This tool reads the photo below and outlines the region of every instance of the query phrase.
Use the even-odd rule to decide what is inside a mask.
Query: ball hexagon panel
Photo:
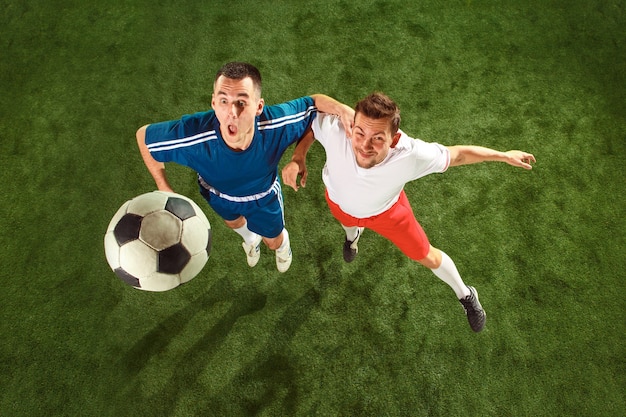
[[[185,267],[180,274],[180,284],[185,283],[189,281],[197,275],[203,268],[207,261],[209,257],[209,253],[205,251],[201,251],[193,255]]]
[[[175,288],[181,284],[180,279],[178,275],[173,275],[162,273],[154,272],[141,279],[141,287],[136,288],[147,291],[154,291],[158,292],[167,291]]]
[[[205,228],[210,229],[211,227],[208,219],[203,211],[194,203],[195,207],[196,216],[201,220]]]
[[[120,247],[120,265],[127,273],[140,279],[155,271],[156,271],[157,261],[157,253],[150,247],[145,244],[140,240],[135,240]]]
[[[109,230],[105,235],[104,243],[106,260],[111,268],[114,271],[121,266],[120,263],[119,246],[114,235],[113,230]]]
[[[200,216],[194,216],[184,221],[183,226],[184,230],[194,230],[194,233],[183,233],[181,241],[191,254],[195,254],[201,251],[206,251],[210,252],[211,240],[212,240],[211,231],[204,222]]]
[[[168,199],[171,194],[169,193],[158,191],[147,193],[130,200],[126,212],[136,214],[141,216],[145,216],[150,213],[164,209]]]
[[[146,215],[141,222],[141,228],[139,234],[139,238],[151,247],[158,251],[169,247],[179,243],[183,231],[182,228],[183,225],[181,220],[170,212],[164,210],[160,210]]]

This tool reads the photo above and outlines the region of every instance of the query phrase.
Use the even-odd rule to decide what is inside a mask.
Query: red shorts
[[[403,189],[398,200],[390,209],[378,215],[366,218],[357,218],[343,212],[339,206],[330,200],[327,190],[325,196],[331,212],[338,221],[345,226],[351,227],[355,226],[368,228],[388,239],[393,243],[406,255],[410,258],[417,261],[426,258],[430,248],[430,244],[426,235],[421,226],[416,219]]]

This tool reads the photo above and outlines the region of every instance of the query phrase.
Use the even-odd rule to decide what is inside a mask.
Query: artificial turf
[[[626,5],[616,1],[329,1],[95,2],[1,1],[0,46],[2,204],[0,208],[0,416],[618,416],[626,409],[626,318],[624,164],[626,132]],[[406,190],[417,216],[433,243],[451,256],[467,283],[477,287],[489,318],[484,332],[472,334],[452,291],[429,271],[404,257],[393,245],[370,231],[364,232],[357,261],[346,265],[341,258],[343,231],[326,209],[320,172],[324,162],[323,148],[315,144],[309,154],[309,185],[298,192],[285,188],[286,218],[295,259],[286,275],[276,272],[272,253],[264,248],[260,264],[249,270],[237,235],[229,231],[198,195],[193,173],[179,166],[167,166],[175,190],[199,202],[215,229],[212,255],[202,273],[188,284],[164,293],[143,292],[124,285],[106,265],[102,239],[110,218],[124,201],[155,188],[136,148],[134,133],[138,126],[209,108],[213,75],[225,61],[247,60],[259,67],[264,77],[264,98],[269,105],[307,94],[325,93],[351,105],[372,90],[384,91],[402,106],[402,129],[416,137],[445,144],[471,144],[533,152],[538,161],[531,172],[496,163],[461,167],[408,184]]]

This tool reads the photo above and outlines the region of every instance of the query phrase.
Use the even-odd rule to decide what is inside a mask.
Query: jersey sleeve
[[[410,144],[412,159],[415,161],[411,164],[413,173],[411,179],[416,179],[432,173],[443,173],[448,169],[450,162],[449,149],[445,146],[435,142],[426,142],[420,139],[415,139],[405,136],[406,143]]]
[[[283,138],[287,140],[289,145],[299,140],[310,126],[317,113],[313,98],[307,96],[276,105],[266,106],[258,122],[258,129],[268,135],[273,137],[273,131],[278,132],[282,132]]]
[[[309,96],[305,96],[296,99],[272,106],[276,111],[283,113],[287,117],[293,117],[307,119],[309,123],[313,120],[317,110],[314,104],[313,98]]]
[[[258,139],[262,144],[264,153],[268,159],[267,163],[273,167],[277,167],[281,157],[288,147],[302,138],[317,114],[317,110],[311,97],[303,97],[284,103],[269,106],[265,106],[262,113],[257,120]]]
[[[183,116],[179,119],[161,122],[148,125],[146,131],[145,142],[152,157],[159,162],[177,162],[184,163],[184,152],[189,146],[209,139],[215,136],[215,130],[211,128],[211,121],[214,117],[214,111],[207,111]]]
[[[342,124],[338,116],[324,113],[319,113],[318,113],[312,124],[312,128],[315,138],[326,148],[329,141],[332,141],[346,139],[346,134]]]

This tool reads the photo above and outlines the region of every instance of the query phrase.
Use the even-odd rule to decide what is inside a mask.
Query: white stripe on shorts
[[[261,199],[265,197],[273,192],[278,192],[280,189],[280,184],[278,181],[278,177],[269,189],[263,192],[247,196],[231,196],[227,194],[221,192],[216,189],[204,181],[202,177],[198,176],[199,183],[202,187],[219,197],[232,202],[248,202],[255,201]]]

